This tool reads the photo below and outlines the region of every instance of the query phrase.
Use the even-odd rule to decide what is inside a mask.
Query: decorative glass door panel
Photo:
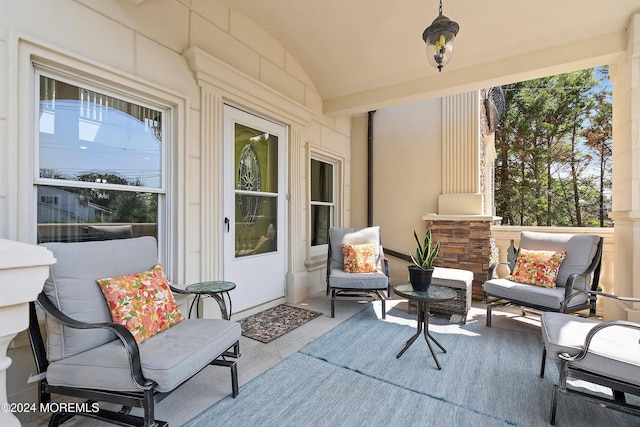
[[[224,144],[225,192],[224,211],[225,215],[224,254],[224,279],[236,283],[236,288],[233,293],[234,306],[240,310],[258,305],[284,296],[286,268],[285,234],[286,214],[286,160],[286,127],[230,106],[224,106]]]
[[[235,128],[235,205],[236,227],[235,239],[236,257],[272,252],[277,250],[276,233],[277,229],[278,167],[278,136],[270,134],[236,123]]]

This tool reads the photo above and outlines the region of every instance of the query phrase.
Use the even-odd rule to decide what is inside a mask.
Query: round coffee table
[[[432,301],[444,301],[456,299],[456,293],[453,289],[446,287],[431,285],[427,291],[414,291],[410,283],[397,285],[394,288],[394,292],[401,297],[405,298],[410,301],[416,301],[417,305],[418,320],[417,325],[417,332],[407,341],[405,346],[396,357],[400,358],[404,353],[415,341],[421,334],[424,329],[424,336],[430,351],[436,363],[438,369],[442,369],[429,340],[430,339],[446,354],[446,349],[429,333],[429,306]]]
[[[236,286],[235,283],[226,281],[206,281],[189,285],[184,289],[188,292],[196,295],[190,307],[188,316],[190,319],[193,306],[196,305],[196,316],[200,318],[199,309],[199,303],[203,295],[211,297],[217,302],[220,308],[223,320],[229,320],[231,316],[232,306],[229,291],[233,290]],[[228,302],[228,311],[227,308],[227,300]]]

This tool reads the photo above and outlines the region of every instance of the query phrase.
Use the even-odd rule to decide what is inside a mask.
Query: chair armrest
[[[607,328],[614,326],[620,326],[640,330],[640,324],[632,322],[620,320],[616,320],[612,321],[604,322],[597,325],[590,330],[586,337],[582,348],[578,354],[572,356],[567,353],[559,354],[559,358],[570,362],[582,360],[587,354],[592,340],[596,334]],[[633,337],[634,341],[637,338]]]
[[[640,298],[632,297],[619,296],[611,294],[591,290],[587,292],[587,293],[598,296],[602,296],[627,302],[640,302]]]
[[[573,292],[565,297],[561,305],[561,312],[564,312],[564,307],[567,307],[570,300],[579,295],[591,295],[595,297],[601,296],[627,302],[640,302],[640,298],[620,296],[615,295],[592,290],[584,291],[579,290]]]
[[[588,270],[582,273],[575,273],[570,275],[567,279],[565,286],[565,299],[571,295],[578,293],[578,294],[583,293],[590,293],[590,291],[573,291],[573,287],[577,279],[582,277],[587,278],[593,273],[593,269],[589,268]]]
[[[384,272],[387,277],[389,282],[390,282],[390,272],[389,263],[388,259],[384,258],[383,259]]]
[[[147,390],[153,387],[156,383],[145,378],[142,372],[139,350],[138,345],[130,331],[122,325],[113,322],[99,323],[87,323],[76,320],[64,314],[56,307],[53,304],[44,293],[40,293],[36,301],[45,312],[61,325],[77,329],[106,329],[114,333],[121,341],[128,355],[132,378],[135,385],[142,390]]]
[[[596,291],[596,289],[599,279],[601,265],[603,246],[603,240],[601,237],[598,244],[596,253],[593,258],[591,263],[587,269],[584,272],[571,274],[567,279],[565,287],[565,298],[572,294],[573,290],[573,286],[576,280],[581,277],[587,277],[593,274],[593,279],[592,284],[591,291]]]

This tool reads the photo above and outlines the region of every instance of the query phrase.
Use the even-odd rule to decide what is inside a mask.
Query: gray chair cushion
[[[192,376],[230,347],[241,337],[240,323],[219,319],[184,320],[144,341],[139,346],[143,376],[159,384],[156,389],[162,392],[170,391]],[[132,382],[128,359],[122,343],[119,339],[79,354],[51,363],[47,370],[47,382],[53,385],[86,388],[95,388],[98,383],[102,389],[116,391],[139,391]]]
[[[618,326],[612,326],[604,329],[595,334],[589,347],[589,352],[581,361],[571,362],[571,366],[611,378],[636,384],[640,384],[640,330]],[[553,360],[558,359],[558,353],[577,354],[583,347],[584,339],[590,330],[600,322],[560,313],[544,312],[541,319],[541,331],[548,357]]]
[[[388,277],[380,271],[373,273],[347,273],[340,269],[336,269],[332,268],[329,277],[329,285],[331,288],[352,289],[372,289],[386,290],[388,286]]]
[[[50,276],[45,283],[44,292],[54,305],[64,313],[75,320],[92,323],[111,322],[112,317],[104,296],[96,280],[100,278],[117,276],[146,271],[155,265],[158,261],[157,243],[155,238],[147,236],[138,238],[102,241],[70,243],[47,243],[42,245],[52,251],[58,262],[50,267]],[[48,318],[46,322],[47,338],[47,355],[50,362],[74,355],[104,344],[115,339],[115,334],[105,330],[81,330],[64,327]]]
[[[544,344],[547,353],[547,357],[552,360],[558,360],[558,355],[562,353],[567,353],[571,355],[577,354],[582,347],[585,337],[592,328],[599,323],[598,321],[561,313],[551,312],[543,312],[541,316],[541,331]]]
[[[582,273],[587,270],[597,252],[599,237],[594,235],[562,234],[525,231],[521,233],[520,248],[532,250],[566,251],[567,254],[559,269],[556,284],[558,286],[564,287],[569,276],[576,273]],[[579,278],[574,285],[574,289],[584,290],[589,285],[590,280]]]
[[[565,297],[565,287],[559,287],[551,289],[527,284],[520,283],[502,278],[504,279],[492,279],[485,282],[484,287],[485,292],[491,295],[509,300],[513,300],[536,306],[548,307],[557,310],[559,310]],[[582,304],[588,299],[588,295],[578,295],[570,300],[568,307],[571,307]]]

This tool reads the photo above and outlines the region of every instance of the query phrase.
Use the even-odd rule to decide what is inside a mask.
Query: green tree
[[[594,202],[592,182],[593,168],[589,166],[594,156],[600,160],[600,187],[595,189],[600,193],[600,217],[603,217],[608,182],[607,171],[610,149],[610,127],[608,135],[606,125],[610,123],[611,113],[609,97],[599,87],[606,73],[598,72],[593,68],[504,86],[506,108],[497,130],[496,194],[495,201],[498,215],[503,216],[503,223],[508,225],[573,226],[593,225],[592,207]],[[585,209],[589,211],[585,218]]]
[[[612,134],[612,114],[611,93],[609,89],[605,87],[594,94],[594,108],[590,111],[589,120],[589,124],[583,130],[583,135],[585,138],[585,144],[597,159],[598,171],[596,175],[598,178],[598,198],[597,202],[598,210],[597,216],[600,227],[611,224],[606,215],[607,214],[605,205],[608,200],[607,193],[611,187]],[[603,68],[602,73],[604,79],[608,78],[608,68]]]

